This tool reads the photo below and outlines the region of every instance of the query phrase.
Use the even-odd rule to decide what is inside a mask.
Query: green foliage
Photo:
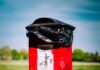
[[[20,49],[22,50],[18,52],[16,49],[12,50],[12,55],[14,60],[18,60],[22,59],[26,60],[28,58],[28,54],[27,50],[23,48],[24,49]]]
[[[15,49],[11,50],[9,46],[5,45],[7,46],[2,46],[4,47],[0,48],[0,60],[12,60],[10,59],[17,60],[22,60],[20,59],[24,60],[28,59],[28,51],[25,49],[24,48],[19,51],[18,51]],[[73,52],[73,61],[81,61],[94,62],[100,62],[100,57],[98,53],[99,52],[93,53],[84,52],[83,50],[79,49],[75,49]]]
[[[11,60],[12,58],[11,50],[9,46],[5,45],[7,46],[3,46],[0,50],[0,59],[5,60]]]
[[[17,60],[21,59],[21,54],[15,49],[13,50],[12,51],[13,60]]]
[[[5,45],[7,46],[2,46],[4,47],[0,48],[0,60],[13,60],[11,59],[16,60],[22,60],[20,59],[24,60],[28,59],[28,54],[27,50],[23,48],[23,49],[20,50],[22,51],[18,51],[15,49],[11,50],[9,46]]]
[[[100,62],[100,57],[97,51],[95,54],[82,51],[81,49],[75,49],[73,52],[73,61],[79,61],[92,62]]]
[[[94,55],[91,53],[86,52],[85,54],[84,52],[85,56],[84,61],[89,62],[91,62],[93,60],[91,59]]]
[[[83,61],[84,59],[84,52],[83,51],[79,49],[75,49],[73,52],[73,60]]]
[[[20,55],[21,53],[21,58],[25,60],[28,58],[28,54],[27,50],[23,48],[22,50],[21,48]]]

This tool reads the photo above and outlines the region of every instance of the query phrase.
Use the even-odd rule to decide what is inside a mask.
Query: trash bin
[[[39,18],[37,19],[31,24],[27,26],[26,25],[27,33],[28,34],[26,34],[29,39],[29,70],[72,70],[72,48],[73,34],[73,30],[76,28],[73,26],[65,23],[52,18]]]

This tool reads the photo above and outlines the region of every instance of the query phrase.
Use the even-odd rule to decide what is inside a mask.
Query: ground
[[[73,70],[100,70],[100,63],[88,62],[73,62]]]
[[[28,65],[28,61],[0,61],[0,70],[28,70],[29,69]],[[86,62],[73,62],[73,70],[100,70],[100,63]]]

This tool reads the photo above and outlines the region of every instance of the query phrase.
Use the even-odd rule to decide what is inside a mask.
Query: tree
[[[85,54],[84,58],[85,56],[84,61],[91,62],[92,61],[92,57],[93,57],[95,56],[91,53],[85,52],[87,53],[83,53]]]
[[[23,59],[27,59],[28,57],[28,53],[26,49],[22,48],[20,52],[22,60]]]
[[[75,49],[73,52],[73,60],[76,61],[83,61],[84,59],[84,52],[80,49]]]
[[[14,50],[13,48],[12,53],[13,60],[17,60],[21,59],[21,55],[15,48]]]
[[[93,61],[96,62],[100,61],[98,60],[99,58],[99,53],[97,52],[95,52]]]
[[[0,59],[7,60],[11,60],[12,58],[11,50],[9,46],[7,45],[3,46],[0,50]]]

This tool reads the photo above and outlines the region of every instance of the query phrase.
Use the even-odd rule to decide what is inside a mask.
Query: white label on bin
[[[37,54],[38,54],[37,65],[38,68],[36,69],[41,70],[53,70],[53,55],[51,50],[44,50],[38,49]]]

